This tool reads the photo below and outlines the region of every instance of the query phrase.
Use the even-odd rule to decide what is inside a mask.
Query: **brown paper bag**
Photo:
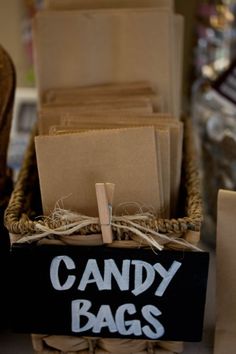
[[[130,203],[125,207],[130,213],[137,212],[137,204],[134,209],[134,201],[150,209],[159,216],[160,206],[160,187],[157,163],[155,127],[141,127],[137,128],[111,129],[53,136],[36,136],[36,152],[43,208],[46,215],[54,209],[56,202],[63,198],[64,208],[92,216],[98,215],[95,191],[95,182],[108,182],[115,183],[116,189],[113,205],[115,209],[122,203]]]
[[[216,326],[215,337],[214,354],[236,354],[236,232],[236,192],[223,190],[220,190],[218,196],[217,227],[216,261]]]
[[[128,113],[127,104],[131,103],[128,107],[129,109],[133,107],[135,113],[141,104],[145,105],[149,102],[150,109],[145,112],[156,110],[159,112],[163,111],[163,100],[161,96],[156,94],[150,86],[144,82],[133,82],[135,83],[113,84],[108,84],[91,86],[81,87],[59,88],[48,89],[42,96],[42,109],[56,107],[57,109],[62,108],[64,112],[70,109],[71,106],[78,106],[78,112],[80,112],[83,106],[89,106],[94,111],[94,105],[98,107],[95,111],[99,111],[102,107],[102,104],[109,107],[109,103],[112,111],[115,106],[122,111],[125,109]]]
[[[75,104],[79,99],[83,99],[92,97],[101,98],[107,98],[112,97],[114,98],[140,96],[146,96],[151,97],[155,94],[153,90],[148,83],[144,82],[132,82],[134,83],[112,84],[108,84],[79,87],[55,88],[48,89],[43,94],[43,103],[50,103],[71,104],[69,103]]]
[[[48,89],[57,87],[61,88],[101,84],[109,82],[122,83],[127,82],[148,81],[156,92],[164,98],[164,110],[173,113],[175,104],[175,76],[173,72],[173,59],[176,55],[173,44],[174,36],[174,16],[168,11],[161,11],[156,8],[132,9],[72,11],[42,11],[35,17],[33,25],[37,79],[40,96]]]
[[[166,179],[164,183],[165,185],[164,189],[166,192],[164,199],[171,202],[163,204],[172,206],[171,207],[169,212],[167,207],[167,213],[173,216],[175,215],[180,185],[181,177],[182,150],[183,134],[183,126],[182,122],[176,120],[167,115],[157,114],[158,113],[147,116],[130,115],[128,116],[117,115],[105,116],[107,115],[85,117],[79,115],[72,117],[68,116],[68,117],[61,118],[61,129],[66,131],[66,126],[76,130],[76,127],[91,129],[92,128],[109,128],[130,126],[153,125],[159,129],[163,129],[168,128],[170,131],[169,150],[169,158],[166,158],[167,150],[161,158],[165,160],[166,168],[168,168],[167,164],[170,164],[170,173],[165,174],[163,175],[170,176],[170,184]],[[53,132],[60,132],[60,127],[54,127],[51,128],[56,130]],[[47,119],[40,119],[41,123],[47,124]],[[169,185],[170,191],[166,191]]]
[[[157,163],[160,194],[160,216],[166,218],[170,218],[170,211],[171,199],[170,201],[171,193],[171,182],[170,184],[171,176],[171,167],[170,144],[170,127],[167,125],[160,125],[161,126],[155,125],[156,143]],[[58,135],[72,133],[76,133],[84,131],[89,131],[97,129],[114,129],[118,126],[109,124],[111,125],[96,127],[97,126],[91,127],[82,125],[79,127],[75,125],[73,126],[53,126],[50,131],[50,135]],[[134,127],[138,127],[138,124],[132,126]],[[131,126],[123,126],[129,128],[130,128]]]
[[[90,111],[84,111],[84,108],[78,109],[74,106],[58,108],[53,107],[47,108],[42,108],[38,113],[38,126],[40,135],[48,135],[52,126],[71,126],[83,124],[89,125],[93,128],[109,124],[123,125],[132,124],[143,124],[145,119],[152,119],[151,124],[155,124],[160,119],[164,119],[166,123],[169,117],[173,123],[179,124],[178,120],[173,119],[171,115],[163,113],[156,113],[150,112],[151,108],[148,102],[140,101],[138,106],[138,101],[135,107],[118,108],[114,107],[113,109],[102,110],[98,110],[91,107]]]
[[[51,10],[69,10],[88,9],[117,8],[137,8],[148,7],[162,9],[167,10],[173,12],[174,8],[173,0],[45,0],[45,8]]]
[[[51,126],[60,124],[60,121],[75,116],[86,116],[88,121],[90,116],[103,115],[128,114],[127,115],[137,114],[140,115],[148,115],[153,113],[152,103],[149,99],[145,98],[127,101],[122,101],[110,103],[105,103],[95,104],[59,106],[43,106],[41,111],[39,113],[39,130],[40,134],[44,134],[48,133]]]
[[[158,172],[160,187],[160,194],[161,216],[165,218],[170,218],[171,194],[171,169],[172,171],[170,149],[171,143],[170,139],[171,129],[168,125],[157,124],[155,127],[156,137],[157,159]],[[82,125],[78,129],[78,125],[70,126],[53,126],[50,131],[50,135],[56,135],[72,133],[97,129],[113,129],[118,127],[115,125],[110,124],[102,127],[103,128],[94,126],[94,128],[90,127],[86,127]],[[138,124],[132,126],[134,127],[138,127]],[[131,125],[126,127],[131,127]],[[173,157],[172,160],[173,163]]]

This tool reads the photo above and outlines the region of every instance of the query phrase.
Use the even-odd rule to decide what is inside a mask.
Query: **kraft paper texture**
[[[67,10],[90,9],[114,8],[132,8],[145,7],[143,8],[149,7],[153,8],[154,7],[171,11],[173,11],[174,7],[173,0],[45,0],[45,8],[49,10]]]
[[[236,220],[235,216],[236,208],[236,192],[224,190],[220,190],[218,196],[217,219],[217,232],[216,255],[216,326],[214,350],[214,354],[234,354],[236,346],[236,236],[235,232],[236,226]]]
[[[167,213],[167,215],[174,215],[178,198],[181,176],[182,151],[183,131],[183,127],[182,123],[165,115],[154,114],[147,116],[138,116],[134,115],[124,116],[113,115],[109,116],[104,115],[98,116],[77,116],[61,118],[61,125],[52,127],[51,133],[57,133],[81,129],[113,128],[117,127],[145,125],[154,125],[156,129],[168,129],[169,131],[168,135],[170,135],[164,139],[165,148],[159,149],[161,156],[159,156],[159,161],[162,161],[162,165],[161,169],[163,178],[160,178],[160,182],[163,188],[163,199],[164,209]],[[161,182],[162,179],[163,185]]]
[[[37,81],[40,96],[47,90],[55,87],[62,88],[82,86],[110,83],[118,83],[144,81],[148,81],[155,92],[163,98],[164,111],[177,115],[176,108],[177,100],[176,96],[177,86],[175,70],[178,70],[174,63],[179,63],[175,49],[175,34],[174,15],[167,11],[155,8],[139,9],[121,9],[59,11],[43,11],[38,13],[34,20],[33,26]]]
[[[53,136],[38,136],[35,141],[37,161],[44,214],[49,214],[54,208],[56,203],[63,198],[64,208],[92,216],[98,216],[95,188],[95,183],[102,182],[115,183],[116,187],[113,207],[118,211],[120,203],[139,203],[144,206],[151,209],[158,215],[160,208],[160,187],[157,164],[155,127],[130,128],[105,130],[96,130],[82,133]],[[127,205],[126,209],[131,213],[138,209]]]

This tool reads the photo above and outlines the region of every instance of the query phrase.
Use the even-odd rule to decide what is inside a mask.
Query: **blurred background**
[[[202,229],[202,238],[214,251],[215,243],[217,192],[220,188],[236,190],[236,0],[175,0],[176,12],[182,14],[185,19],[185,25],[182,102],[183,113],[188,114],[193,123],[195,140],[200,172],[204,211],[204,221]],[[12,169],[15,180],[20,167],[31,129],[36,119],[37,94],[35,89],[34,62],[32,52],[32,43],[31,20],[35,13],[43,7],[43,0],[0,0],[0,43],[9,54],[16,68],[17,82],[13,118],[8,155],[8,165]],[[0,339],[3,350],[0,347],[0,354],[13,354],[13,349],[8,353],[9,338],[5,336]],[[25,349],[22,353],[31,353],[29,341],[28,337],[18,336],[19,341]],[[16,347],[14,353],[21,353]]]

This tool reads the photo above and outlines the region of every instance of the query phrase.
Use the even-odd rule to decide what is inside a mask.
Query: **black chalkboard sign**
[[[102,337],[146,339],[151,340],[172,340],[195,341],[201,340],[208,270],[209,255],[205,252],[160,251],[137,249],[121,249],[105,247],[33,246],[16,246],[12,247],[11,255],[12,273],[11,279],[12,287],[11,291],[13,295],[11,313],[12,330],[20,332],[27,332]]]

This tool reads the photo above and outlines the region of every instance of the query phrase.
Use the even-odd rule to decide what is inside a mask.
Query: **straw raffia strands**
[[[61,238],[68,244],[70,244],[70,236],[79,233],[82,228],[93,225],[100,226],[99,217],[90,217],[71,212],[57,207],[50,217],[46,217],[44,222],[36,224],[36,228],[38,229],[38,233],[31,235],[13,239],[17,243],[31,243],[46,239],[51,240],[60,240]],[[111,225],[116,235],[116,240],[121,241],[118,230],[124,230],[127,234],[127,239],[135,239],[140,245],[143,244],[159,251],[163,249],[165,244],[171,243],[193,250],[200,250],[199,248],[183,239],[179,238],[174,235],[170,236],[161,233],[152,228],[148,228],[145,223],[147,220],[155,220],[154,215],[147,213],[142,214],[118,216],[112,216]],[[78,237],[73,237],[73,245],[77,239],[77,244],[80,245],[80,235],[77,236]],[[89,235],[82,241],[89,241]],[[57,227],[53,226],[58,223],[63,225]]]

